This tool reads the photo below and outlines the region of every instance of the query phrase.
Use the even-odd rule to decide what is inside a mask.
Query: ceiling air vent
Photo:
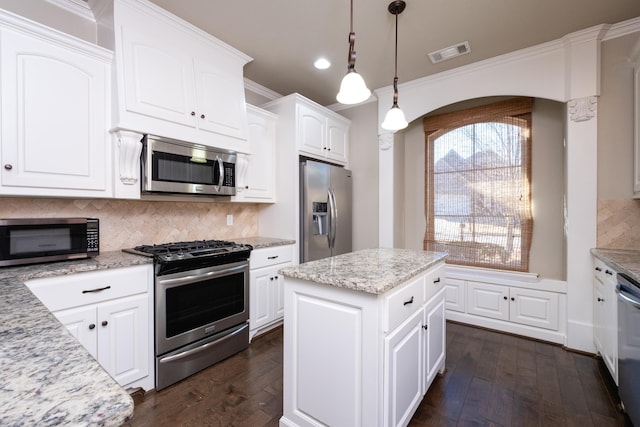
[[[427,54],[434,65],[435,64],[452,58],[461,55],[468,53],[471,51],[468,41],[466,41],[461,43],[436,51]]]

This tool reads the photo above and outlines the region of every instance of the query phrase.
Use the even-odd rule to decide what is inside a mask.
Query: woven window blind
[[[448,252],[447,263],[519,271],[528,271],[533,222],[530,197],[531,165],[531,118],[532,98],[518,98],[470,109],[425,118],[423,123],[426,143],[425,176],[427,228],[424,239],[424,249]]]

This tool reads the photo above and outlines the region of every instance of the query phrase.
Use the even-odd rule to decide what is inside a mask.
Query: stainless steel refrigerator
[[[352,251],[352,184],[351,171],[340,167],[310,160],[300,162],[300,243],[300,262],[306,262],[346,253]]]

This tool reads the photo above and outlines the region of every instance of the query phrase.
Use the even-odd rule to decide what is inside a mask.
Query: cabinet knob
[[[102,321],[101,325],[104,327],[108,325],[108,321],[104,320],[105,321]]]
[[[607,269],[606,271],[605,269],[605,274],[612,275],[613,275],[613,272]]]
[[[515,301],[515,297],[511,297],[511,301]]]
[[[189,114],[191,114],[191,116],[195,116],[196,112],[195,114],[195,111],[193,111]]]
[[[595,270],[600,272],[601,271],[603,270],[599,267],[595,267]]]
[[[602,298],[598,297],[597,300],[599,302],[603,302],[606,301]]]
[[[503,296],[504,301],[505,300],[508,300],[508,297],[507,296]]]
[[[12,170],[13,166],[10,164],[5,164],[4,167],[5,170]]]
[[[200,116],[201,119],[204,119],[205,117],[204,113],[203,115],[202,113]]]
[[[428,325],[424,324],[426,325],[423,325],[423,329],[427,330],[428,329]]]
[[[89,330],[91,330],[95,329],[96,325],[92,323],[92,324],[89,325]]]

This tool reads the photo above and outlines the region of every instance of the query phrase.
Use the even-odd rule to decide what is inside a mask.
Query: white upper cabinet
[[[348,138],[350,122],[346,119],[321,106],[301,100],[297,112],[298,136],[298,148],[301,154],[305,154],[311,157],[325,160],[344,165],[348,163]]]
[[[114,103],[114,128],[159,135],[176,139],[189,141],[213,147],[241,152],[249,152],[247,121],[244,91],[243,66],[252,59],[186,22],[145,0],[114,0],[93,6],[99,24],[98,43],[115,50],[116,88]]]
[[[1,171],[0,195],[17,195],[85,197],[112,197],[110,136],[108,132],[111,53],[99,47],[26,20],[4,11],[0,11],[1,141],[0,149]]]

